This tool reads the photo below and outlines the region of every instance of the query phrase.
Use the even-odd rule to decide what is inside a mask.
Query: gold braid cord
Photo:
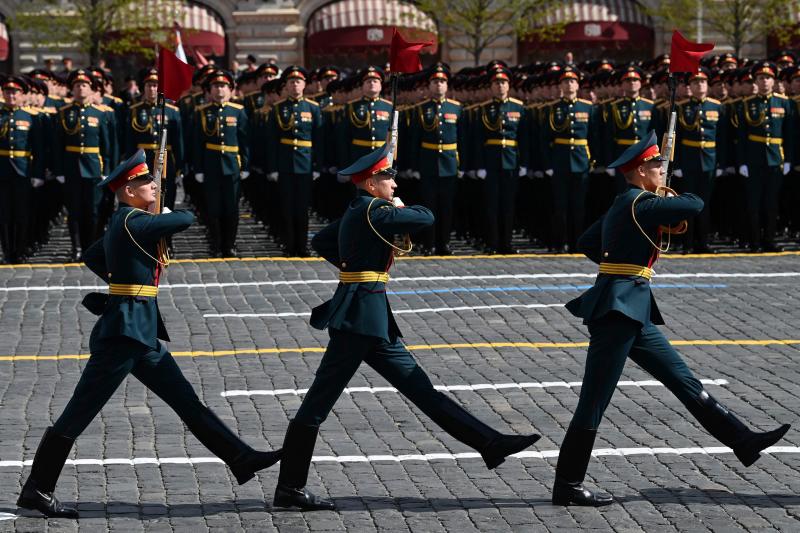
[[[219,133],[220,129],[220,124],[219,115],[217,115],[214,126],[214,130],[208,130],[207,125],[206,113],[202,110],[198,113],[200,113],[202,132],[208,137],[214,137]]]
[[[688,222],[684,220],[680,222],[677,226],[660,226],[662,236],[665,232],[667,236],[666,246],[662,247],[663,243],[663,237],[660,238],[659,244],[655,243],[641,226],[636,218],[635,209],[637,203],[641,197],[650,191],[642,190],[637,196],[632,203],[631,208],[631,212],[632,218],[636,226],[649,243],[661,253],[668,253],[671,243],[671,235],[676,234],[676,235],[685,233],[688,228]],[[667,193],[671,193],[677,196],[674,190],[665,186],[661,186],[657,189],[656,194],[660,192]]]
[[[295,115],[293,110],[289,119],[286,123],[282,120],[281,115],[281,110],[279,105],[274,106],[275,114],[275,118],[277,123],[279,127],[282,131],[288,131],[293,129],[295,124]]]
[[[628,117],[625,121],[622,120],[621,111],[616,101],[611,104],[613,118],[616,126],[618,130],[627,130],[633,124],[633,120],[635,111],[633,102],[631,102],[631,107],[629,112]]]
[[[417,109],[419,116],[420,123],[424,131],[429,132],[438,130],[439,124],[439,118],[438,114],[434,113],[434,118],[429,125],[425,122],[423,110],[423,106],[419,106]]]
[[[152,256],[135,240],[127,225],[128,219],[134,212],[139,211],[152,215],[152,213],[136,208],[135,208],[127,214],[124,221],[124,227],[131,240],[139,249],[143,253],[158,264],[165,268],[169,266],[170,260],[165,240],[161,239],[157,246],[157,252],[158,258]]]
[[[556,124],[554,118],[555,104],[550,109],[548,115],[548,119],[551,130],[557,132],[562,132],[566,130],[570,123],[569,113],[561,124]]]
[[[348,111],[350,120],[354,127],[361,128],[370,127],[371,123],[371,115],[369,110],[366,110],[366,119],[359,119],[355,111],[355,107],[352,103],[348,103]]]
[[[678,106],[678,110],[677,117],[679,123],[685,131],[695,131],[699,129],[700,123],[700,116],[701,114],[699,108],[696,110],[695,115],[694,121],[691,123],[687,123],[684,117],[684,106]]]
[[[487,129],[488,130],[494,132],[500,131],[502,127],[502,122],[503,112],[498,106],[498,116],[494,122],[490,122],[487,116],[486,109],[487,106],[483,106],[481,109],[481,118],[482,122]]]
[[[390,242],[379,233],[374,227],[371,222],[370,215],[370,211],[373,203],[380,198],[375,197],[370,202],[367,209],[366,216],[368,224],[374,233],[386,244],[392,248],[397,256],[401,256],[410,253],[413,248],[413,245],[408,234],[404,235],[404,245],[408,247],[405,249],[401,248]]]
[[[81,124],[80,117],[77,117],[76,121],[76,125],[71,129],[67,127],[66,122],[66,118],[65,116],[66,114],[63,109],[60,113],[60,121],[65,134],[70,136],[74,135],[80,131],[82,126]]]
[[[147,132],[152,130],[152,120],[150,120],[150,113],[147,114],[148,118],[148,122],[144,125],[139,122],[137,118],[138,113],[132,111],[131,116],[131,126],[134,131],[141,133]]]
[[[746,102],[742,102],[744,114],[745,119],[747,124],[752,127],[759,127],[765,123],[766,119],[766,108],[760,110],[758,118],[754,120],[750,114],[749,107]]]

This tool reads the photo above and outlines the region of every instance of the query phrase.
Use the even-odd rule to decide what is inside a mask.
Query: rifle
[[[661,153],[666,155],[665,160],[662,164],[660,184],[655,193],[663,197],[669,194],[677,196],[679,194],[670,187],[671,179],[671,169],[670,165],[673,161],[674,157],[676,134],[676,119],[677,115],[676,106],[676,97],[677,81],[671,72],[668,79],[670,90],[670,117],[667,130],[664,134],[662,142]],[[672,235],[678,235],[686,233],[689,223],[685,220],[680,222],[677,226],[662,226],[661,231],[669,236]],[[668,238],[667,249],[669,248],[669,237]]]
[[[165,98],[163,93],[159,93],[157,103],[160,108],[160,126],[158,150],[154,159],[154,167],[153,171],[154,181],[156,185],[156,200],[150,210],[154,214],[160,214],[162,211],[165,194],[163,177],[166,172],[167,159],[166,155],[167,149],[167,129],[165,117]],[[167,243],[165,237],[159,240],[157,247],[157,262],[166,268],[170,261]]]

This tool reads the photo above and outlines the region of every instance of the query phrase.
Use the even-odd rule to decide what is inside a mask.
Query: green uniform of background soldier
[[[703,201],[692,193],[664,198],[654,193],[659,184],[662,160],[654,132],[649,137],[630,147],[609,166],[622,172],[628,183],[627,189],[618,195],[608,212],[590,227],[580,238],[577,248],[601,268],[593,287],[566,306],[572,314],[583,319],[589,330],[590,340],[578,405],[561,446],[552,498],[552,504],[598,506],[613,503],[611,496],[593,492],[582,486],[597,431],[628,357],[668,388],[710,434],[732,449],[746,467],[759,459],[759,452],[777,442],[789,429],[789,424],[765,433],[754,432],[707,392],[657,326],[664,324],[650,288],[651,269],[658,257],[662,226],[676,225],[703,210]]]
[[[340,220],[322,229],[312,240],[314,250],[340,270],[340,282],[332,299],[312,311],[311,325],[318,329],[329,329],[330,341],[311,386],[287,431],[274,505],[281,507],[298,507],[305,510],[333,509],[333,503],[314,495],[305,488],[308,473],[319,428],[361,363],[366,362],[437,424],[456,439],[480,452],[489,468],[497,467],[509,455],[521,451],[539,439],[538,435],[523,436],[503,435],[474,417],[446,395],[436,390],[400,339],[401,334],[392,314],[385,289],[396,248],[392,243],[394,235],[412,233],[431,226],[435,217],[423,206],[405,207],[393,194],[396,187],[390,156],[394,151],[395,142],[390,142],[340,172],[357,184],[357,193]]]
[[[195,218],[188,210],[155,215],[145,211],[156,199],[156,188],[141,149],[98,185],[109,187],[116,195],[120,207],[112,215],[106,235],[85,251],[84,260],[87,266],[109,285],[109,294],[91,293],[84,300],[84,306],[100,317],[92,332],[90,340],[91,355],[69,402],[56,422],[46,430],[35,456],[31,471],[17,503],[20,507],[38,510],[49,517],[77,518],[77,511],[63,506],[53,495],[56,482],[75,440],[96,416],[128,374],[132,374],[170,406],[200,442],[229,466],[240,485],[252,478],[257,471],[270,466],[279,460],[281,452],[258,452],[239,439],[211,410],[202,403],[167,349],[158,339],[169,340],[157,303],[158,286],[163,264],[158,258],[157,246],[160,240],[189,227]]]

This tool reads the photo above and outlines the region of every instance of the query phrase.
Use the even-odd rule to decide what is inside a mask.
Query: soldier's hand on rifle
[[[399,197],[393,197],[392,202],[392,204],[396,207],[401,208],[405,206],[405,205]]]
[[[164,206],[163,206],[161,210],[162,215],[163,214],[167,214],[172,212],[168,207]]]
[[[749,170],[747,165],[741,165],[739,168],[739,174],[740,174],[745,177],[749,177]]]
[[[546,169],[545,172],[546,175],[550,177],[553,176],[554,172],[554,170],[552,169]]]
[[[240,171],[240,179],[243,181],[247,179],[250,175],[250,172],[248,171]]]
[[[277,182],[278,180],[278,172],[269,172],[267,175],[267,180],[273,182]]]
[[[783,175],[787,175],[790,172],[791,168],[791,164],[788,162],[784,162],[783,165],[783,171],[782,169]]]
[[[58,183],[63,184],[65,183],[65,176],[63,175],[57,175],[55,178]]]
[[[31,178],[30,180],[33,188],[37,188],[43,186],[44,184],[44,180],[40,178]]]
[[[204,174],[202,173],[196,173],[195,176],[195,180],[199,183],[203,183],[204,179]]]
[[[616,169],[612,168],[606,168],[605,173],[606,171],[606,174],[612,177],[614,177],[616,173]]]
[[[518,176],[520,177],[527,176],[528,171],[527,167],[523,166],[520,166]]]
[[[683,176],[682,170],[678,168],[677,168],[673,170],[673,176],[678,178],[682,178]]]
[[[317,171],[313,171],[312,174],[312,180],[316,180],[320,177],[320,173]]]
[[[479,179],[485,179],[487,175],[487,173],[486,169],[478,169],[476,172],[476,177]]]

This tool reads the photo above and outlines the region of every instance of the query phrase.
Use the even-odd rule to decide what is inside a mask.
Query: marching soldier
[[[462,133],[459,122],[463,108],[458,101],[447,98],[447,94],[450,71],[443,64],[437,64],[428,75],[429,99],[412,108],[411,114],[411,151],[410,160],[421,177],[421,188],[422,204],[429,208],[434,214],[436,221],[426,233],[424,242],[423,255],[431,255],[434,244],[437,255],[452,255],[449,245],[452,225],[457,176],[461,173],[459,166],[459,141]]]
[[[721,102],[707,96],[708,92],[709,71],[702,66],[698,71],[688,76],[692,97],[677,103],[676,113],[677,117],[676,131],[677,139],[673,176],[678,178],[680,192],[694,193],[703,201],[704,207],[697,217],[697,222],[691,221],[684,237],[684,252],[691,250],[695,253],[714,253],[709,247],[707,241],[710,230],[710,204],[714,181],[723,171],[717,167],[717,150],[723,150],[723,145],[717,143],[721,127],[726,119]]]
[[[72,92],[73,102],[61,108],[57,118],[55,141],[54,164],[57,182],[64,184],[64,200],[68,215],[68,226],[72,248],[72,259],[76,261],[81,258],[81,251],[88,248],[97,233],[98,217],[102,193],[96,186],[111,166],[113,149],[112,138],[112,125],[108,120],[108,114],[104,107],[92,103],[94,79],[87,70],[80,69],[72,72],[66,81]]]
[[[89,311],[100,316],[92,332],[90,340],[91,355],[69,402],[55,423],[46,430],[37,450],[29,476],[16,503],[22,508],[38,510],[47,517],[78,518],[77,511],[61,504],[53,493],[59,476],[74,443],[107,402],[128,374],[132,374],[170,406],[199,441],[230,467],[238,483],[242,484],[253,478],[256,472],[273,465],[280,459],[281,451],[265,452],[256,451],[234,434],[199,398],[160,339],[170,341],[157,303],[158,285],[163,273],[157,247],[160,239],[184,230],[192,224],[194,217],[190,212],[165,209],[163,214],[154,215],[145,211],[156,199],[156,188],[143,151],[139,150],[96,186],[108,186],[115,194],[120,206],[113,215],[105,236],[85,251],[84,260],[87,266],[109,286],[109,293],[91,293],[82,301]]]
[[[247,137],[248,129],[247,116],[242,105],[230,102],[233,85],[233,75],[226,71],[216,70],[206,79],[204,86],[209,93],[210,101],[197,108],[193,122],[194,146],[193,150],[195,178],[203,187],[206,206],[206,219],[211,245],[211,256],[218,257],[221,249],[222,257],[237,257],[235,242],[238,229],[240,182],[249,176],[248,167],[249,146]]]
[[[159,71],[153,67],[142,69],[139,74],[139,84],[142,88],[141,100],[131,105],[124,123],[124,154],[130,154],[139,149],[145,150],[149,167],[153,167],[155,157],[158,151],[162,127],[161,118],[161,109],[157,105]],[[182,170],[184,165],[183,154],[183,134],[179,108],[171,103],[166,101],[164,119],[167,130],[167,156],[166,173],[162,175],[165,197],[164,204],[170,209],[174,209],[177,188],[176,177]]]
[[[309,208],[311,203],[312,181],[319,177],[323,154],[322,129],[322,117],[319,104],[303,96],[308,72],[303,67],[291,66],[284,70],[282,77],[287,97],[274,105],[268,122],[266,139],[267,167],[272,179],[277,178],[282,223],[284,252],[286,256],[307,257],[309,253],[307,246]]]
[[[547,107],[542,144],[544,152],[545,174],[551,179],[553,198],[553,241],[557,250],[574,250],[578,237],[584,229],[585,204],[588,187],[588,176],[592,166],[590,144],[596,136],[597,119],[595,113],[596,108],[591,102],[577,97],[580,78],[580,74],[574,67],[566,66],[558,75],[562,97]]]
[[[589,326],[590,339],[579,401],[560,449],[552,498],[553,505],[603,506],[614,502],[611,496],[592,491],[583,485],[597,431],[628,357],[668,388],[711,435],[730,448],[746,467],[758,460],[761,451],[777,442],[789,429],[789,424],[765,433],[754,432],[707,392],[657,326],[664,324],[650,288],[652,269],[660,250],[661,226],[674,225],[702,211],[703,200],[690,193],[669,197],[655,195],[660,180],[663,158],[659,153],[655,132],[648,137],[630,147],[610,166],[618,169],[625,177],[629,187],[617,196],[609,211],[589,228],[579,241],[579,250],[600,267],[594,287],[566,305],[568,310]]]
[[[510,71],[502,65],[490,70],[488,76],[493,97],[476,108],[476,120],[472,135],[474,135],[477,179],[485,180],[483,190],[486,221],[485,254],[512,254],[518,252],[511,246],[518,179],[527,173],[527,151],[518,148],[526,145],[526,114],[523,102],[508,96],[510,85]]]
[[[777,70],[773,62],[763,61],[754,66],[752,72],[757,86],[758,94],[743,99],[739,111],[738,146],[737,153],[740,174],[745,178],[745,183],[750,250],[754,252],[775,252],[783,249],[775,243],[779,196],[783,177],[792,168],[789,158],[793,157],[793,133],[790,128],[793,118],[793,103],[785,95],[774,92]]]
[[[4,102],[0,108],[0,185],[3,191],[0,195],[0,239],[5,263],[15,263],[24,262],[29,241],[29,228],[32,224],[29,217],[34,207],[32,203],[33,188],[43,186],[43,137],[42,124],[38,111],[33,108],[22,105],[23,95],[28,92],[28,84],[20,76],[8,76],[2,82],[2,93]]]
[[[433,224],[433,214],[423,206],[404,206],[394,194],[396,186],[391,160],[393,142],[359,159],[343,171],[359,189],[342,218],[317,233],[312,241],[312,248],[339,270],[340,282],[332,299],[312,311],[311,325],[318,329],[328,329],[331,339],[311,386],[286,433],[279,477],[273,504],[277,507],[298,507],[302,510],[335,509],[332,502],[314,495],[305,486],[319,428],[359,366],[365,361],[451,436],[480,452],[488,468],[493,469],[503,462],[507,456],[525,449],[539,439],[539,435],[503,435],[476,418],[446,395],[434,389],[428,377],[403,344],[386,296],[387,272],[398,249],[392,242],[395,234],[413,233]]]

